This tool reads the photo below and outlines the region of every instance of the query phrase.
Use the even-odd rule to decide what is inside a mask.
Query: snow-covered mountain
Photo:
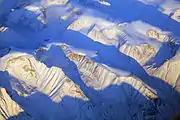
[[[53,0],[0,0],[0,100],[0,119],[5,120],[105,120],[168,120],[180,116],[180,52],[179,48],[180,44],[180,2],[177,0],[116,0]]]

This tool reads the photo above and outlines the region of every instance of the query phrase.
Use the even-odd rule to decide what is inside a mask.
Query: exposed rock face
[[[66,95],[87,100],[88,100],[81,90],[69,79],[65,76],[61,69],[54,67],[49,69],[43,64],[35,60],[32,56],[26,55],[12,55],[14,56],[7,59],[2,63],[6,63],[4,68],[12,75],[23,82],[20,83],[25,91],[29,91],[26,96],[30,96],[35,91],[40,91],[45,94],[49,96],[52,100],[57,102],[62,99]],[[132,92],[132,94],[130,101],[132,102],[133,101],[137,103],[137,110],[133,112],[137,114],[135,115],[140,115],[142,118],[145,117],[145,119],[150,118],[157,118],[161,116],[166,111],[160,111],[159,110],[160,114],[154,113],[150,109],[153,107],[155,107],[151,109],[156,109],[157,106],[162,109],[166,109],[166,107],[172,107],[170,106],[166,106],[162,105],[162,102],[158,100],[158,97],[154,93],[155,91],[147,86],[142,82],[136,78],[132,77],[118,77],[113,73],[107,70],[101,66],[89,59],[84,56],[75,54],[71,51],[65,46],[60,46],[66,51],[70,51],[67,55],[71,60],[75,62],[81,74],[81,77],[87,86],[95,88],[97,90],[105,89],[111,84],[116,84],[120,85],[124,83],[127,83],[133,86],[137,90],[141,93],[134,93],[134,89],[128,88],[130,89],[124,88],[128,92]],[[168,82],[173,86],[178,86],[177,83],[179,73],[171,72],[171,67],[167,68],[168,73],[164,76],[164,65],[158,69],[148,71],[152,71],[152,75],[160,78]],[[106,99],[110,97],[107,90],[99,93],[99,97],[100,96]],[[151,104],[145,99],[136,100],[132,96],[141,97],[141,94],[148,100],[152,100]],[[105,114],[109,111],[110,107],[106,107],[108,108],[103,110],[101,114]],[[173,67],[173,65],[178,68],[177,62],[167,63]],[[35,89],[34,91],[30,91],[28,87]],[[142,105],[142,112],[138,107]],[[23,89],[17,89],[21,93]],[[149,116],[149,112],[152,112],[152,116]],[[18,68],[18,73],[14,70]],[[87,106],[91,106],[91,104],[87,104]],[[114,110],[117,108],[112,108],[110,109]],[[131,109],[129,108],[126,110],[128,111]],[[93,107],[90,108],[93,109]],[[117,113],[112,113],[115,114]]]
[[[147,35],[148,37],[156,39],[162,42],[167,42],[171,39],[170,38],[168,35],[159,33],[155,30],[149,30],[148,32],[147,30]]]
[[[61,101],[66,96],[70,96],[86,100],[90,99],[81,91],[78,86],[67,77],[61,69],[55,67],[47,68],[44,64],[39,62],[33,57],[31,55],[18,53],[20,54],[13,54],[9,57],[5,57],[1,58],[1,61],[4,65],[1,64],[1,69],[7,70],[10,74],[16,78],[19,82],[12,80],[12,84],[14,88],[19,94],[19,96],[30,96],[39,91],[44,94],[48,96],[55,102]],[[112,84],[121,85],[125,83],[129,84],[141,93],[137,93],[130,87],[126,87],[128,88],[122,86],[122,89],[128,92],[132,92],[132,94],[121,95],[128,99],[128,103],[132,105],[137,109],[132,111],[128,106],[124,107],[129,111],[136,116],[140,116],[145,119],[153,118],[151,119],[157,118],[161,119],[160,116],[166,114],[166,112],[161,110],[157,111],[151,111],[152,109],[161,108],[162,110],[172,108],[168,105],[161,105],[164,104],[155,94],[155,91],[136,78],[132,76],[128,77],[119,77],[110,71],[105,69],[104,67],[87,58],[84,56],[76,54],[69,50],[67,46],[61,46],[69,58],[76,63],[77,66],[81,75],[82,80],[86,83],[86,85],[97,90],[107,89],[105,88]],[[170,84],[176,88],[178,88],[178,77],[179,73],[173,71],[171,68],[176,68],[178,72],[178,61],[168,61],[172,63],[164,63],[164,65],[158,69],[153,70],[149,69],[148,70],[151,75],[158,77],[166,81]],[[85,103],[84,111],[87,107],[90,113],[82,112],[81,116],[87,115],[91,120],[93,116],[96,118],[93,112],[92,116],[92,111],[98,107],[93,108],[91,103]],[[112,108],[107,106],[103,106],[99,107],[103,110],[100,114],[102,114],[104,118],[106,118],[105,114],[109,111],[115,110],[119,110],[110,102],[110,107],[112,104]],[[108,89],[99,93],[98,97],[102,97],[110,100],[112,96],[109,96]],[[82,109],[82,104],[76,102],[79,106],[79,110],[73,113],[68,113],[70,114],[79,115],[78,111]],[[60,109],[64,112],[64,107],[70,110],[66,103],[62,102],[60,105],[63,105],[63,108]],[[120,116],[115,112],[111,114],[115,115],[113,119]],[[19,113],[24,111],[21,109],[23,111],[19,111],[15,114],[9,115],[10,116],[14,116]],[[35,116],[34,112],[30,112],[30,115]],[[127,103],[124,101],[120,101],[124,104]],[[165,68],[168,72],[164,73]],[[141,98],[141,99],[136,100],[136,98]],[[137,104],[134,106],[134,101]],[[63,112],[58,113],[60,114],[64,114]],[[147,100],[151,101],[150,104]],[[145,97],[142,99],[142,95]],[[29,115],[23,115],[27,117]],[[25,106],[21,104],[23,107]],[[80,119],[79,117],[76,119]],[[22,92],[25,91],[25,93]],[[31,100],[28,101],[31,102]],[[40,115],[43,116],[43,114]]]
[[[77,91],[72,89],[77,86],[73,86],[72,82],[69,80],[68,79],[61,70],[61,69],[55,67],[49,68],[47,68],[44,64],[37,61],[31,56],[22,55],[14,58],[14,57],[7,59],[6,65],[5,66],[5,70],[7,70],[10,74],[14,76],[18,79],[24,81],[26,84],[31,86],[39,91],[43,91],[44,94],[53,95],[55,92],[56,94],[59,93],[55,90],[57,90],[60,92],[58,89],[58,87],[60,87],[68,90]],[[54,95],[53,98],[58,100],[66,94],[70,94],[74,96],[74,97],[80,97],[80,93],[78,92],[77,96],[76,95],[75,93],[71,92],[65,92],[66,90],[64,91],[65,93],[61,93],[62,95],[61,97],[58,95],[60,97],[56,98]],[[72,87],[71,89],[67,89],[68,87]],[[62,87],[60,84],[61,82],[63,85]],[[53,84],[56,83],[57,85]],[[53,86],[55,87],[52,87]]]
[[[14,120],[22,119],[27,120],[33,120],[29,114],[24,112],[24,111],[16,102],[12,100],[10,96],[8,94],[5,88],[0,88],[0,107],[1,105],[0,110],[0,118],[1,120],[5,120],[9,118],[10,117],[14,116],[15,117],[10,119]],[[17,115],[21,114],[21,116],[17,117],[15,116],[19,116]]]
[[[139,21],[134,21],[130,23],[123,23],[118,20],[113,20],[111,17],[96,10],[90,9],[77,5],[78,1],[90,6],[94,5],[101,6],[100,4],[105,5],[103,11],[110,3],[99,1],[95,3],[88,1],[46,0],[42,2],[37,2],[29,1],[28,5],[26,1],[22,0],[18,6],[14,8],[14,3],[8,5],[6,11],[1,11],[1,6],[4,6],[5,1],[0,1],[0,25],[1,23],[1,18],[7,18],[6,26],[0,27],[0,70],[8,72],[10,78],[1,78],[1,72],[0,75],[0,111],[0,119],[5,120],[19,120],[23,119],[28,120],[117,120],[121,118],[123,120],[130,120],[134,119],[143,120],[161,120],[170,119],[174,114],[179,112],[178,107],[176,103],[179,99],[180,85],[180,60],[179,47],[174,38],[168,33],[146,23]],[[121,76],[108,67],[111,60],[117,57],[108,58],[106,63],[97,62],[97,56],[100,50],[85,51],[85,47],[90,48],[86,43],[80,50],[67,43],[72,40],[85,40],[83,39],[93,40],[88,43],[97,43],[92,45],[100,44],[105,48],[112,48],[126,57],[130,61],[122,61],[134,67],[130,62],[136,61],[143,72],[138,72],[144,77],[139,77],[131,72],[125,76]],[[179,22],[179,8],[171,17],[175,20]],[[114,54],[106,50],[101,59],[102,61],[107,54]],[[70,40],[63,39],[64,33]],[[56,46],[51,49],[49,46]],[[78,32],[76,35],[70,34]],[[66,32],[70,30],[74,32]]]
[[[169,60],[164,63],[161,67],[157,68],[147,68],[147,70],[149,73],[150,74],[159,78],[160,78],[165,81],[171,85],[175,88],[176,88],[177,91],[179,91],[179,74],[180,76],[179,68],[180,70],[179,66],[180,68],[179,63],[180,61],[178,60],[171,59],[173,60]]]
[[[173,19],[179,22],[180,22],[180,9],[177,9],[171,17]]]
[[[52,100],[56,102],[61,101],[61,98],[62,100],[64,96],[71,96],[76,98],[80,98],[86,100],[88,99],[74,83],[64,75],[64,73],[59,68],[53,67],[49,69],[43,64],[37,61],[32,57],[27,55],[19,55],[21,56],[12,55],[14,56],[7,59],[3,59],[3,63],[5,63],[5,67],[4,67],[8,72],[19,80],[21,88],[16,85],[15,86],[13,81],[14,88],[20,93],[21,96],[23,91],[26,91],[26,96],[30,96],[36,91],[40,91],[45,94],[49,96]],[[114,74],[100,66],[96,63],[91,60],[87,59],[86,57],[75,54],[71,52],[67,56],[76,63],[81,73],[81,76],[83,80],[86,84],[87,86],[92,87],[98,90],[103,89],[104,89],[111,84],[118,84],[120,85],[124,83],[130,84],[138,90],[145,96],[149,99],[156,98],[156,96],[145,86],[139,81],[132,77],[118,77]],[[107,93],[103,93],[107,91],[101,91],[97,97],[100,96],[107,99],[111,99],[109,97],[108,90]],[[147,102],[145,98],[144,99],[138,100],[136,101],[139,103],[136,107],[143,104],[143,105]],[[101,108],[103,110],[101,114],[105,114],[111,109],[107,106],[106,110]],[[85,103],[90,107],[90,111],[94,109],[89,103]],[[129,88],[126,92],[134,92],[134,90]],[[87,114],[89,117],[89,113],[84,113],[80,115],[82,115]],[[113,106],[112,110],[118,109]],[[116,116],[114,117],[118,117],[118,115],[115,111]],[[140,111],[139,115],[143,115]],[[137,93],[137,95],[141,96],[142,95]],[[126,109],[129,111],[130,109],[131,108]],[[135,114],[138,111],[134,111]],[[93,119],[92,116],[89,118]],[[33,91],[30,89],[34,89]],[[65,106],[63,107],[67,107],[69,106]],[[131,102],[128,103],[132,104]],[[103,117],[106,118],[106,116]],[[132,100],[134,99],[133,97]],[[87,108],[82,108],[85,109]]]

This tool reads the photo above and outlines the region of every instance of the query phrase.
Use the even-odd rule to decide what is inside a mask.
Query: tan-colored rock
[[[162,42],[168,42],[170,39],[168,35],[160,33],[155,30],[148,30],[146,33],[148,37],[153,38]]]
[[[120,49],[121,52],[135,59],[139,63],[142,65],[143,65],[152,57],[157,53],[157,49],[156,49],[151,46],[147,44],[142,45],[138,46],[131,46],[127,44],[123,45]]]
[[[180,22],[180,9],[177,9],[171,17],[173,19],[179,22]]]
[[[174,59],[166,61],[163,65],[158,68],[150,68],[146,69],[149,74],[153,76],[157,77],[165,81],[171,85],[172,87],[177,88],[177,89],[180,93],[179,85],[180,87],[180,76],[179,78],[180,74],[180,61],[178,60],[172,60]]]
[[[29,55],[25,55],[21,54],[23,55],[10,57],[8,58],[3,60],[4,65],[4,69],[8,71],[10,75],[11,75],[20,80],[24,81],[27,85],[31,86],[37,90],[51,97],[53,101],[60,101],[63,96],[68,95],[74,97],[84,97],[83,93],[78,90],[79,88],[72,82],[74,81],[69,80],[62,70],[60,68],[54,67],[49,68],[44,65],[43,63],[39,62],[33,57]]]
[[[6,91],[6,89],[4,88],[0,88],[0,118],[1,120],[5,120],[9,118],[10,117],[14,116],[18,116],[19,113],[24,112],[24,111],[17,103],[12,100]]]

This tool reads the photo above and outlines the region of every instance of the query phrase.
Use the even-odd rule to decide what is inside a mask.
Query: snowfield
[[[180,2],[177,0],[0,0],[0,120],[170,120],[174,120],[180,118]]]

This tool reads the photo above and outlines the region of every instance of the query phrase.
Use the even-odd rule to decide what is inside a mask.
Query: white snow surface
[[[168,120],[175,116],[180,114],[180,60],[179,53],[180,23],[180,19],[176,11],[180,9],[180,2],[177,0],[10,0],[0,0],[0,88],[0,119],[5,120],[19,120],[23,119],[40,120],[136,120]],[[4,105],[2,100],[6,101]],[[8,106],[9,102],[12,107]]]

